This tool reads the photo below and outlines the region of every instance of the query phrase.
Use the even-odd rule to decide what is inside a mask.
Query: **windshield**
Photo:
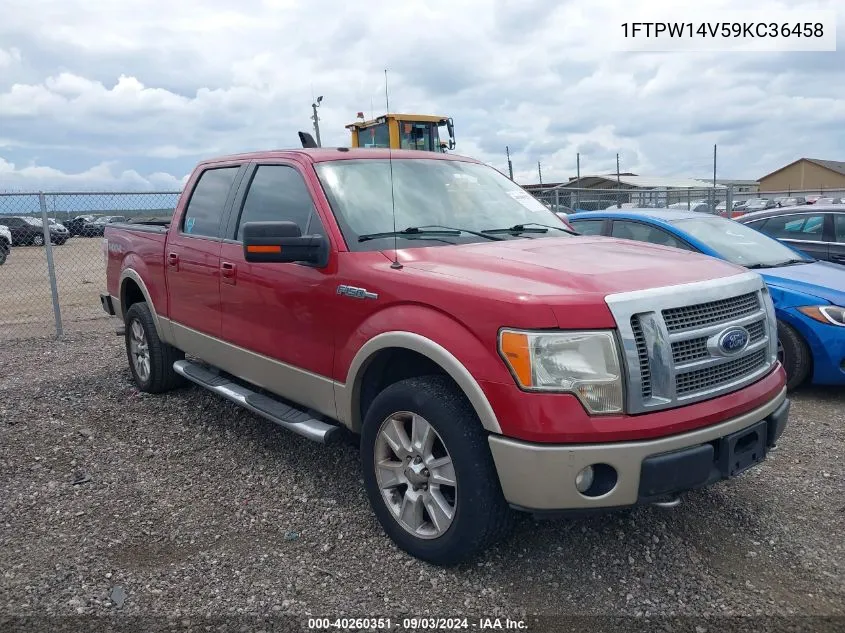
[[[393,190],[391,194],[391,167],[388,159],[325,161],[316,165],[316,170],[350,250],[378,250],[393,247],[393,237],[384,237],[359,243],[359,236],[394,231],[394,220],[391,199],[395,199],[395,229],[400,231],[412,227],[442,225],[474,231],[508,228],[520,224],[539,223],[563,229],[568,228],[558,217],[535,198],[494,169],[482,164],[453,160],[419,159],[392,160]],[[398,237],[399,247],[427,246],[485,241],[483,237],[464,233],[459,236]],[[546,233],[532,234],[500,235],[507,239],[529,239],[547,236],[569,236],[566,232],[550,229]]]
[[[728,261],[743,266],[761,267],[774,266],[793,260],[801,260],[812,261],[789,248],[780,242],[763,234],[758,231],[730,219],[715,217],[700,218],[677,220],[673,222],[681,229],[711,248]]]
[[[33,226],[37,226],[39,227],[43,226],[42,220],[40,218],[28,217],[24,217],[23,220],[29,224]]]

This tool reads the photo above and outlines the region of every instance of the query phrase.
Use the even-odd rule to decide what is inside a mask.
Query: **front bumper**
[[[721,423],[689,432],[653,440],[599,444],[553,445],[531,443],[490,435],[489,442],[505,498],[514,508],[529,511],[579,510],[631,506],[707,485],[735,476],[764,460],[769,449],[773,448],[786,427],[790,405],[784,388],[777,396],[756,409]],[[595,474],[594,489],[583,494],[575,488],[576,475],[584,468],[593,465]]]

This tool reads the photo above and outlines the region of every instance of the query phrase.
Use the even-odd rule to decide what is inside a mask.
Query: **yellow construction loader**
[[[364,120],[364,113],[358,112],[359,120],[346,126],[351,132],[351,147],[369,147],[444,152],[455,148],[454,124],[451,117],[432,115],[404,114],[386,114],[371,120]]]

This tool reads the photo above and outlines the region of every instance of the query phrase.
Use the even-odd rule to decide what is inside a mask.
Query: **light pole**
[[[312,119],[314,123],[314,127],[316,138],[317,147],[321,147],[321,141],[319,127],[319,118],[317,113],[317,109],[320,105],[323,98],[323,96],[319,96],[316,100],[316,102],[312,103],[312,108],[313,112]]]

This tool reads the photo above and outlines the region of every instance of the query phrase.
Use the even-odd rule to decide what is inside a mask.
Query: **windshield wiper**
[[[530,222],[528,223],[517,224],[509,228],[487,229],[481,232],[488,234],[493,234],[510,233],[514,234],[525,233],[547,233],[549,228],[565,232],[574,235],[578,235],[577,233],[565,227],[542,224],[540,223]],[[540,227],[545,227],[543,228],[525,228],[529,226]]]
[[[808,263],[812,263],[817,260],[811,259],[790,259],[784,261],[770,264],[760,263],[747,266],[745,267],[749,269],[756,269],[775,268]]]
[[[464,233],[472,234],[490,240],[502,240],[502,238],[467,229],[438,225],[425,225],[427,226],[409,227],[403,230],[368,234],[359,236],[358,241],[362,242],[380,238],[393,237],[444,236],[457,236]]]

